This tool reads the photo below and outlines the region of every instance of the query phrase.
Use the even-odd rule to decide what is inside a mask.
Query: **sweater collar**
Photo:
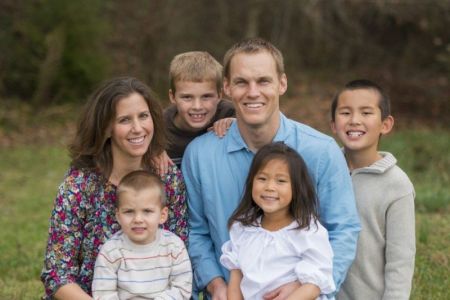
[[[395,157],[390,153],[389,152],[385,152],[379,151],[381,152],[378,152],[382,158],[378,160],[371,165],[366,167],[355,169],[350,174],[354,175],[358,173],[373,173],[380,174],[384,173],[389,169],[396,165],[397,161]]]

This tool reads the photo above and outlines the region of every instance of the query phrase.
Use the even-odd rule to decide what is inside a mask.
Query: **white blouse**
[[[221,264],[229,270],[240,269],[243,275],[240,287],[245,300],[255,299],[259,300],[263,298],[263,295],[289,282],[298,281],[303,284],[308,283],[317,285],[320,289],[322,294],[332,293],[335,289],[332,272],[333,254],[328,238],[328,231],[317,221],[317,227],[312,221],[309,229],[298,229],[298,223],[295,221],[280,230],[272,232],[261,227],[259,218],[257,226],[243,226],[240,222],[235,222],[230,229],[230,239],[222,247],[223,254],[220,259]],[[321,299],[327,299],[325,295],[321,295]]]

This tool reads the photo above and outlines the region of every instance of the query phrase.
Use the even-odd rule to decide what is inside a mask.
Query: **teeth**
[[[277,197],[265,196],[260,196],[265,200],[273,201],[277,200]]]
[[[145,137],[140,137],[136,138],[129,139],[128,138],[129,142],[136,144],[142,143],[143,142]]]
[[[249,108],[259,108],[263,106],[263,104],[259,103],[253,103],[251,104],[245,104],[245,106],[247,106]]]
[[[203,114],[190,114],[191,117],[196,118],[201,118],[205,115]]]
[[[346,133],[351,137],[358,137],[363,135],[364,133],[360,131],[350,131]]]

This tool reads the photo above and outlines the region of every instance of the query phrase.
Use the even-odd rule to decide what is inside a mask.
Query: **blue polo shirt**
[[[241,136],[236,122],[233,122],[225,137],[219,138],[213,133],[207,133],[193,140],[188,146],[183,157],[182,169],[188,193],[189,224],[190,230],[188,251],[192,262],[196,286],[202,290],[214,277],[223,277],[227,282],[230,274],[219,262],[222,244],[229,239],[227,221],[239,203],[243,192],[248,171],[254,155],[248,148]],[[360,228],[349,172],[342,152],[332,138],[310,127],[287,118],[280,112],[280,125],[273,141],[282,141],[300,153],[304,160],[315,184],[319,200],[320,221],[329,232],[329,238],[334,253],[333,272],[336,288],[340,286],[355,256],[357,239]]]

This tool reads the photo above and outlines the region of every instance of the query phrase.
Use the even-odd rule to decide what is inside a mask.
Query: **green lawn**
[[[39,278],[47,236],[48,219],[57,187],[61,180],[68,165],[67,151],[61,146],[18,146],[14,148],[0,149],[0,299],[36,299],[44,293]],[[388,149],[396,155],[400,165],[409,175],[415,185],[417,194],[416,209],[416,218],[417,256],[412,299],[449,299],[450,273],[450,254],[449,181],[450,158],[448,153],[450,137],[450,132],[442,131],[403,131],[392,134],[383,140],[381,149]]]

